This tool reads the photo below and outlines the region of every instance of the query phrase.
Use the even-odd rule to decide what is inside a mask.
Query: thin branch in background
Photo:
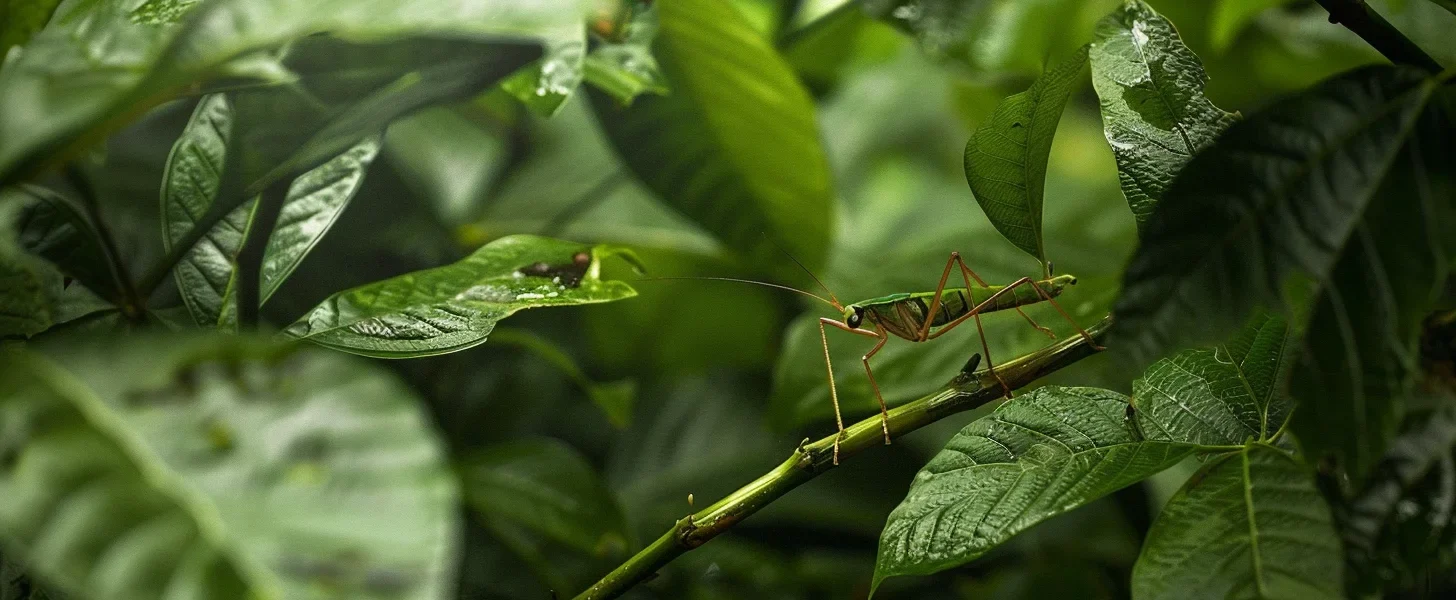
[[[235,299],[237,306],[239,328],[253,328],[258,324],[261,306],[260,288],[261,284],[261,268],[267,243],[275,227],[290,186],[291,178],[282,178],[265,189],[262,194],[246,239],[239,252],[235,271],[237,285]]]
[[[145,299],[139,294],[126,265],[122,260],[113,236],[102,218],[99,209],[99,200],[94,187],[79,165],[73,162],[68,164],[64,170],[66,180],[73,187],[80,197],[80,203],[100,242],[114,280],[122,295],[120,308],[123,315],[132,322],[139,322],[145,319]]]
[[[549,237],[555,237],[568,225],[572,223],[576,218],[592,209],[611,196],[618,186],[626,181],[625,171],[619,168],[604,177],[565,208],[556,213],[541,229],[541,235]]]
[[[712,505],[679,521],[662,536],[577,596],[575,600],[604,600],[619,597],[637,584],[649,579],[661,568],[679,556],[705,543],[800,485],[833,468],[833,448],[836,435],[830,435],[812,443],[801,445],[784,463]],[[938,391],[889,411],[888,424],[892,437],[898,437],[954,414],[980,407],[1003,397],[1007,391],[986,371],[971,372],[978,363],[976,354],[963,372]],[[998,366],[996,371],[1011,389],[1018,389],[1098,352],[1086,339],[1076,336]],[[881,445],[881,418],[878,413],[847,428],[840,444],[841,458]],[[1093,340],[1101,340],[1112,324],[1110,316],[1088,329]]]
[[[1404,35],[1362,0],[1316,0],[1330,15],[1330,22],[1342,25],[1359,36],[1393,63],[1419,67],[1435,74],[1443,70],[1442,65]]]

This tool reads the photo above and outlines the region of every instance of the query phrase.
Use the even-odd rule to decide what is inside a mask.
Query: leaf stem
[[[113,236],[103,220],[99,210],[98,199],[95,189],[80,166],[74,163],[69,163],[64,170],[65,178],[75,189],[80,197],[80,204],[100,244],[110,269],[113,280],[118,287],[121,298],[118,307],[128,320],[135,323],[143,321],[146,315],[144,298],[139,294],[126,265],[122,260]]]
[[[238,287],[236,297],[239,328],[254,328],[258,324],[261,306],[261,269],[267,244],[275,227],[288,193],[290,180],[281,179],[269,185],[262,193],[248,235],[238,255],[236,271]]]
[[[1362,0],[1316,0],[1329,14],[1330,23],[1341,24],[1359,36],[1393,63],[1419,67],[1433,73],[1441,72],[1444,67],[1387,21],[1377,12]]]
[[[680,520],[659,538],[577,596],[575,600],[602,600],[619,597],[633,586],[651,577],[659,569],[677,557],[705,543],[795,488],[834,467],[832,459],[835,434],[811,443],[807,440],[776,468],[713,504]],[[898,437],[950,415],[979,407],[1001,398],[1005,391],[987,371],[962,372],[940,390],[889,411],[889,430],[892,437]],[[1077,336],[997,366],[997,372],[1011,389],[1021,388],[1046,375],[1066,367],[1097,352],[1081,337]],[[840,447],[841,459],[882,444],[880,416],[874,415],[846,428]],[[1102,339],[1112,322],[1110,316],[1088,329],[1094,339]],[[972,370],[977,362],[978,354],[966,366]]]

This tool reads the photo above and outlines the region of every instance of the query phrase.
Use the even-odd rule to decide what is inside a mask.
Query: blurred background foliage
[[[581,589],[689,512],[688,498],[709,503],[776,465],[801,439],[829,434],[834,427],[813,320],[831,313],[802,297],[761,288],[710,281],[640,281],[635,300],[518,314],[485,346],[443,356],[387,363],[424,398],[462,473],[516,468],[525,477],[561,477],[595,517],[542,524],[530,506],[513,508],[491,490],[512,485],[512,477],[465,477],[468,506],[460,598],[526,599]],[[904,291],[931,290],[951,250],[992,283],[1036,274],[1039,266],[993,230],[967,189],[962,164],[964,142],[1004,96],[1023,90],[1043,67],[1089,41],[1094,24],[1118,3],[1113,0],[1008,0],[952,1],[732,0],[726,4],[782,55],[811,93],[831,179],[831,220],[776,226],[824,232],[828,246],[806,260],[838,298],[848,301]],[[285,324],[337,290],[457,260],[481,244],[509,234],[526,233],[633,247],[654,277],[707,276],[764,278],[802,288],[813,284],[781,255],[755,251],[697,225],[635,178],[599,122],[612,99],[590,98],[583,87],[545,118],[498,90],[458,105],[429,109],[394,123],[354,203],[263,312],[266,322]],[[631,592],[630,598],[861,598],[867,595],[880,529],[914,474],[954,432],[990,408],[949,418],[817,478]],[[890,579],[877,598],[1124,598],[1137,548],[1157,510],[1195,466],[1184,466],[1037,527],[973,564],[930,577]],[[1211,79],[1206,94],[1221,108],[1248,112],[1282,94],[1380,57],[1309,0],[1152,0],[1204,62]],[[1075,89],[1057,132],[1047,175],[1044,236],[1056,271],[1080,277],[1062,302],[1086,326],[1107,313],[1136,238],[1090,84]],[[114,136],[96,156],[99,205],[134,273],[161,255],[156,196],[169,150],[188,119],[194,101],[164,104]],[[938,388],[978,347],[968,326],[934,344],[888,343],[875,372],[891,405]],[[1429,2],[1372,0],[1371,4],[1448,65],[1456,59],[1453,17]],[[869,341],[830,333],[847,420],[877,410],[858,362]],[[1047,340],[1013,315],[993,315],[986,320],[993,357],[1004,359],[1036,349]],[[1046,381],[1128,390],[1132,377],[1096,356]],[[1044,305],[1028,311],[1063,337],[1073,330]],[[625,265],[607,263],[606,278],[637,279]],[[675,46],[659,46],[658,61],[673,62]]]

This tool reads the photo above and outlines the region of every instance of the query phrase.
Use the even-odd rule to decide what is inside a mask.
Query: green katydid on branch
[[[663,535],[577,596],[575,600],[601,600],[619,597],[635,585],[652,577],[659,569],[679,556],[705,543],[800,485],[833,468],[836,447],[841,456],[848,456],[881,444],[883,427],[890,437],[898,437],[954,414],[983,406],[1039,379],[1098,352],[1100,341],[1113,322],[1108,316],[1087,330],[1088,336],[1073,336],[1040,350],[1000,364],[994,377],[988,370],[976,371],[981,355],[973,355],[963,371],[938,391],[888,411],[883,424],[880,415],[872,416],[845,428],[844,432],[802,444],[779,466],[713,504],[680,520]]]

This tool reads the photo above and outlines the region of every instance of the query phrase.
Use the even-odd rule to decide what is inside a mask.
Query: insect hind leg
[[[1067,321],[1076,329],[1078,333],[1094,350],[1099,351],[1105,350],[1107,348],[1098,344],[1092,336],[1073,319],[1060,305],[1054,298],[1037,284],[1034,280],[1028,281],[1032,287],[1041,298],[1046,301]]]
[[[953,252],[951,258],[953,262],[957,263],[962,273],[963,279],[967,288],[972,287],[971,280],[974,279],[982,288],[986,285],[984,280],[969,267],[958,252]],[[1027,314],[1018,306],[1014,310],[1034,328],[1046,335],[1051,339],[1056,339],[1056,335],[1052,330],[1037,323],[1032,317]]]

